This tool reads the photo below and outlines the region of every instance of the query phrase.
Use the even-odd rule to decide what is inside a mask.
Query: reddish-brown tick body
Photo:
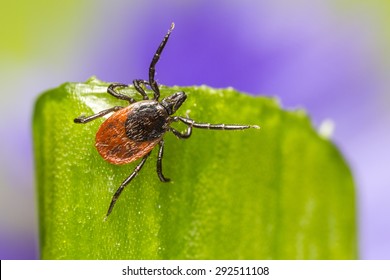
[[[96,135],[95,141],[95,145],[100,155],[107,161],[113,164],[126,164],[134,161],[142,157],[147,154],[158,144],[169,127],[169,116],[164,107],[159,102],[152,100],[144,100],[132,104],[116,112],[101,125]]]

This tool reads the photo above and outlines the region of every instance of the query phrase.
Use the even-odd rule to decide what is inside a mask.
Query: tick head
[[[174,114],[177,110],[183,103],[186,99],[187,97],[185,93],[183,92],[177,92],[165,98],[161,101],[161,104],[167,111],[169,115],[170,115]]]

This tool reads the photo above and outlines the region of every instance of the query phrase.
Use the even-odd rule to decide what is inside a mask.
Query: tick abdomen
[[[105,121],[100,127],[96,135],[95,141],[95,145],[100,155],[107,161],[114,164],[124,164],[132,162],[142,157],[147,153],[152,150],[161,139],[168,127],[167,118],[169,117],[165,109],[158,102],[151,100],[144,100],[132,104],[116,112]]]

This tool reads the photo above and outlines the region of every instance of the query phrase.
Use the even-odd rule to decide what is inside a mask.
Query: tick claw
[[[77,123],[83,123],[83,121],[85,117],[84,115],[83,115],[79,117],[74,119],[74,122]]]

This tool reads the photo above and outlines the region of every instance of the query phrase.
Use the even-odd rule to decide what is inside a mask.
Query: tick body
[[[157,101],[151,100],[144,100],[132,104],[116,112],[101,125],[96,135],[96,147],[100,155],[107,161],[114,164],[124,164],[132,162],[142,157],[149,152],[161,141],[164,134],[169,128],[168,124],[169,120],[169,116],[164,108]]]
[[[186,139],[190,137],[192,133],[192,128],[196,128],[220,130],[241,130],[251,128],[260,128],[255,125],[234,125],[220,124],[198,123],[188,117],[172,116],[183,103],[187,97],[184,92],[177,92],[159,101],[160,91],[157,83],[155,80],[155,67],[174,27],[173,23],[158,48],[153,58],[149,68],[149,81],[137,79],[133,81],[134,87],[143,98],[140,102],[126,95],[121,94],[116,88],[120,88],[129,87],[125,84],[112,84],[108,87],[107,92],[118,99],[126,100],[130,104],[126,107],[116,106],[86,117],[82,116],[74,119],[74,123],[87,123],[110,113],[114,113],[107,120],[102,123],[96,135],[95,141],[95,145],[99,153],[106,161],[117,165],[126,164],[141,159],[130,176],[125,179],[119,187],[113,196],[106,215],[106,218],[110,215],[116,202],[123,190],[140,171],[153,149],[158,145],[159,149],[157,159],[157,174],[161,182],[167,182],[170,180],[164,176],[162,172],[162,161],[164,149],[164,142],[163,137],[167,132],[171,132],[180,139]],[[174,122],[183,122],[188,128],[183,132],[178,131],[170,125]],[[153,93],[153,99],[150,100],[144,88],[149,87]]]

